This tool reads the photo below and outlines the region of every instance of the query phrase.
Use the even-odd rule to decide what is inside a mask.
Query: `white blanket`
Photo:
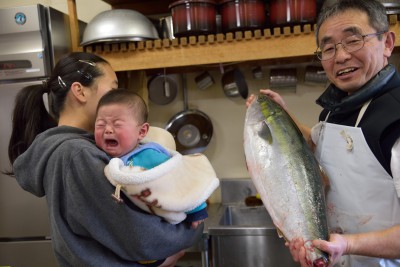
[[[192,210],[207,200],[213,192],[219,185],[219,181],[213,168],[207,157],[202,154],[183,155],[173,150],[167,150],[171,153],[172,158],[165,162],[151,169],[138,172],[137,168],[128,166],[124,166],[123,162],[118,158],[113,158],[105,168],[105,175],[111,183],[119,188],[138,206],[144,210],[162,217],[172,224],[176,224],[182,221],[186,218],[185,212]]]

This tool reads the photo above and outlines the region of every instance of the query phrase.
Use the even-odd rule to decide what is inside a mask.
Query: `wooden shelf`
[[[271,60],[305,57],[312,57],[316,46],[313,25],[298,26],[278,28],[203,36],[194,36],[170,40],[169,39],[138,42],[107,44],[98,44],[84,47],[76,46],[76,50],[92,52],[106,59],[113,67],[115,71],[141,70],[167,68],[183,68],[195,65],[206,65],[211,64]],[[400,24],[398,15],[390,15],[389,18],[391,30],[397,34],[396,45],[397,50],[400,46]],[[68,0],[70,14],[76,14],[75,0]],[[70,26],[77,28],[77,23]]]

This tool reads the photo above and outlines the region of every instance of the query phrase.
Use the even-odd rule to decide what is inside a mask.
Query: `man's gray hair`
[[[377,0],[337,0],[334,4],[324,7],[320,12],[318,17],[315,31],[317,46],[319,46],[318,39],[319,30],[322,24],[329,18],[343,13],[348,10],[358,10],[366,13],[369,19],[369,24],[378,32],[384,32],[389,30],[389,24],[385,8],[382,3]]]

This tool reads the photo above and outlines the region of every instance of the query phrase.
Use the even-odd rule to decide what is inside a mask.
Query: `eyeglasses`
[[[341,42],[335,44],[333,43],[326,43],[324,44],[320,47],[318,47],[315,53],[319,60],[323,61],[328,60],[329,60],[335,57],[337,48],[336,49],[337,45],[341,44],[341,45],[346,52],[351,53],[355,52],[359,50],[364,46],[366,37],[377,36],[378,36],[386,32],[387,31],[381,31],[383,32],[378,32],[364,35],[358,34],[354,34],[356,35],[349,36],[341,40]]]

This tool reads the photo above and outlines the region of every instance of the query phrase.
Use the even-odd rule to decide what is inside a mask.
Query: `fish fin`
[[[262,122],[261,128],[258,132],[258,136],[270,144],[272,143],[272,134],[270,129],[266,121],[264,119]]]
[[[276,228],[279,238],[284,238],[286,242],[287,241],[289,240],[284,236],[283,232],[279,229],[280,228],[276,226]]]

